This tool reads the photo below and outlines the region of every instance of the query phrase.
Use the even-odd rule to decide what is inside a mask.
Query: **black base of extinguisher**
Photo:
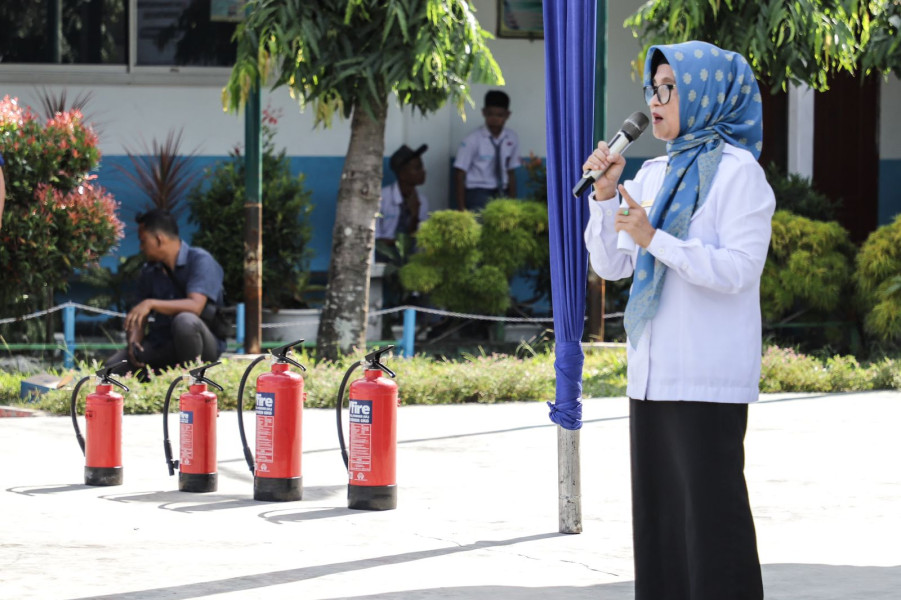
[[[277,501],[275,502],[301,500],[303,491],[302,476],[295,478],[272,478],[254,477],[254,499],[261,501]]]
[[[381,486],[370,486],[348,485],[348,509],[371,510],[391,510],[397,507],[397,485]]]
[[[121,485],[123,482],[123,467],[113,467],[109,468],[103,467],[95,467],[85,466],[84,471],[85,484],[95,486],[108,486]]]
[[[179,472],[179,491],[198,493],[215,492],[218,488],[218,473],[202,474],[196,474]]]

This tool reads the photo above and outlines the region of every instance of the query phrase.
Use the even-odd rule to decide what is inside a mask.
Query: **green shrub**
[[[770,249],[761,282],[762,311],[768,321],[776,321],[799,310],[813,310],[820,313],[827,313],[838,308],[848,290],[851,274],[851,258],[853,251],[847,231],[835,222],[816,221],[781,210],[775,213],[772,222],[772,235]]]
[[[310,246],[312,231],[309,221],[313,208],[310,191],[305,188],[303,173],[294,177],[284,148],[276,154],[274,143],[276,117],[267,110],[263,119],[262,224],[263,257],[262,303],[265,308],[307,308],[305,292],[309,290],[309,263],[312,253]],[[190,220],[199,226],[190,243],[208,250],[223,267],[226,298],[229,303],[244,301],[244,284],[245,162],[239,151],[231,152],[231,159],[205,171],[209,186],[199,185],[190,192],[188,200],[191,211]]]
[[[554,355],[548,352],[539,352],[523,359],[501,355],[469,355],[460,360],[437,360],[423,356],[406,359],[386,358],[385,363],[396,372],[400,399],[403,404],[443,404],[469,402],[492,403],[510,401],[538,401],[554,399]],[[621,349],[606,349],[601,352],[587,353],[585,362],[584,397],[620,396],[625,393],[625,351]],[[296,359],[308,368],[303,374],[307,396],[305,407],[334,408],[342,376],[355,359],[347,357],[335,362],[316,362],[304,351]],[[129,376],[118,378],[132,390],[125,397],[125,414],[145,414],[161,412],[169,385],[176,378],[186,373],[187,369],[170,369],[142,384]],[[225,391],[218,394],[220,410],[234,410],[237,406],[237,394],[241,378],[248,365],[247,361],[226,359],[221,364],[207,371],[207,377],[223,386]],[[58,414],[68,414],[72,389],[49,392],[27,406]],[[0,378],[0,401],[17,404],[21,375]],[[253,410],[256,378],[270,367],[264,360],[250,373],[244,396],[244,409]],[[78,401],[79,413],[83,414],[84,399],[95,383],[91,382],[82,387]],[[99,363],[81,364],[79,378],[100,368]],[[173,392],[173,401],[188,388],[183,384]],[[358,368],[353,377],[362,376]]]
[[[552,400],[554,396],[554,355],[550,352],[536,352],[524,358],[499,355],[470,355],[458,360],[437,360],[424,356],[402,359],[387,357],[384,363],[396,371],[400,401],[404,404],[444,404],[470,402],[485,403]],[[794,349],[768,346],[762,358],[760,388],[762,393],[862,391],[876,389],[901,389],[901,373],[898,359],[884,358],[876,362],[861,364],[851,356],[833,356],[824,359],[801,353]],[[586,352],[583,370],[583,398],[622,397],[626,392],[626,350],[620,347]],[[305,350],[296,357],[308,370],[303,374],[307,396],[305,406],[312,408],[334,408],[341,379],[355,357],[346,357],[336,362],[316,362]],[[143,384],[128,376],[120,380],[132,389],[126,396],[125,413],[130,414],[160,413],[167,389],[174,378],[184,375],[188,370],[171,369]],[[19,400],[19,385],[25,374],[0,373],[0,404],[20,404],[58,414],[68,414],[72,388],[46,393],[35,402],[25,404]],[[224,392],[218,394],[221,410],[236,409],[239,383],[248,365],[247,361],[224,358],[221,364],[207,371],[207,376],[224,387]],[[269,362],[263,361],[250,373],[244,396],[244,409],[253,410],[256,378],[269,369]],[[84,399],[95,383],[91,382],[82,388],[78,401],[79,413],[83,414]],[[79,365],[81,376],[101,368],[97,362]],[[173,394],[173,402],[188,388],[184,382]],[[358,369],[353,378],[361,375]]]
[[[114,247],[123,234],[123,225],[117,216],[118,205],[112,196],[95,181],[96,176],[88,174],[99,164],[100,154],[97,135],[78,110],[63,111],[41,121],[31,110],[6,96],[0,102],[0,153],[4,157],[7,194],[0,243],[0,315],[14,316],[52,305],[52,292],[64,290],[70,277],[76,270],[96,262]],[[14,325],[2,327],[5,335],[21,331]]]
[[[401,284],[408,290],[428,294],[430,303],[449,310],[482,314],[502,314],[510,305],[509,284],[514,275],[526,268],[538,274],[533,283],[537,298],[548,293],[549,251],[547,206],[539,202],[510,199],[497,199],[490,202],[477,218],[475,213],[449,210],[434,212],[427,221],[421,224],[416,236],[418,251],[400,271]]]
[[[766,168],[766,176],[775,196],[777,209],[788,211],[800,216],[815,220],[830,221],[835,219],[840,203],[813,189],[811,181],[797,174],[784,174],[773,162]]]
[[[854,356],[834,356],[824,359],[801,353],[791,348],[782,348],[775,346],[768,346],[762,360],[760,388],[761,392],[821,392],[864,391],[874,389],[896,389],[901,387],[901,378],[897,377],[898,360],[885,358],[878,362],[861,365]]]
[[[857,255],[857,267],[855,275],[859,299],[865,315],[864,320],[864,329],[878,339],[885,341],[898,342],[901,338],[901,216],[897,216],[893,223],[881,227],[869,235]]]
[[[856,350],[856,314],[853,307],[852,262],[855,249],[849,240],[848,232],[836,222],[815,221],[786,211],[778,210],[772,220],[772,235],[770,248],[761,279],[761,308],[766,325],[776,343],[783,345],[803,344],[807,347]],[[796,327],[800,324],[806,325],[803,329]]]
[[[450,311],[502,314],[509,305],[509,289],[508,280],[503,270],[485,259],[479,247],[482,229],[473,212],[445,210],[435,212],[417,229],[416,242],[419,250],[399,272],[401,284],[408,290],[428,294],[430,304]]]

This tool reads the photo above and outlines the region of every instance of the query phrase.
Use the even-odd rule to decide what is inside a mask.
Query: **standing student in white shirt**
[[[455,181],[455,191],[458,209],[474,211],[483,209],[490,199],[501,197],[515,198],[517,194],[515,171],[520,165],[518,135],[512,130],[504,126],[512,113],[509,109],[510,100],[507,94],[497,89],[486,92],[482,113],[486,124],[465,137],[455,157],[454,165]]]
[[[584,170],[608,169],[594,185],[585,239],[593,269],[604,279],[634,278],[624,320],[627,336],[632,475],[632,494],[636,600],[762,600],[763,593],[754,524],[743,469],[748,404],[758,399],[761,353],[760,279],[768,249],[775,198],[758,163],[762,137],[761,91],[744,57],[700,41],[649,48],[643,80],[655,137],[667,141],[667,156],[647,161],[628,186],[617,185],[626,161],[601,142],[584,164]],[[618,232],[627,232],[637,246],[626,252],[617,249]]]

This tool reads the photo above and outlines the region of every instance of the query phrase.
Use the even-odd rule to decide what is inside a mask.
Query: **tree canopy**
[[[327,288],[317,339],[318,355],[328,359],[364,346],[371,256],[374,243],[374,223],[379,204],[382,177],[388,97],[393,91],[399,103],[428,115],[450,100],[462,114],[465,101],[471,101],[469,82],[504,83],[498,66],[485,42],[491,36],[480,27],[468,0],[250,0],[246,19],[237,29],[237,59],[222,98],[227,109],[236,110],[243,105],[256,85],[287,86],[301,105],[312,104],[316,123],[328,126],[336,113],[351,120],[351,132],[337,199]]]
[[[747,58],[758,77],[773,89],[785,89],[789,83],[805,83],[820,91],[827,89],[830,74],[840,71],[868,74],[897,72],[901,66],[901,37],[898,33],[901,25],[901,0],[706,0],[651,0],[626,20],[626,24],[643,43],[643,51],[635,64],[638,71],[643,64],[643,56],[651,45],[701,39],[741,53]]]
[[[238,57],[223,97],[226,109],[237,110],[245,102],[257,76],[263,84],[272,82],[274,88],[286,84],[301,104],[313,103],[317,124],[329,125],[336,111],[347,119],[356,105],[372,113],[373,104],[394,91],[401,105],[411,105],[425,114],[435,111],[451,100],[461,112],[469,97],[469,81],[504,84],[499,67],[485,44],[490,35],[480,27],[469,2],[465,0],[250,0],[248,16],[237,30]]]

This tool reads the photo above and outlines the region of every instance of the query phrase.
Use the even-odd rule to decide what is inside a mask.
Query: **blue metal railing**
[[[63,342],[62,349],[65,368],[72,368],[74,364],[74,354],[77,349],[122,348],[125,344],[117,343],[109,344],[77,343],[75,335],[75,322],[76,310],[100,313],[112,316],[124,317],[124,314],[95,308],[70,301],[46,310],[16,318],[0,319],[0,325],[34,318],[62,310],[63,328]],[[552,318],[514,318],[466,314],[421,307],[403,306],[370,312],[369,316],[373,317],[403,311],[403,332],[401,338],[396,341],[403,357],[413,357],[415,350],[416,313],[420,312],[471,319],[504,322],[517,322],[538,323],[551,322]],[[236,352],[243,353],[246,336],[246,318],[245,305],[240,303],[236,305],[235,342]],[[56,349],[60,346],[53,344],[4,344],[7,349]],[[281,327],[295,325],[294,321],[276,324],[263,324],[265,328]],[[608,318],[621,316],[621,313],[604,316]]]

